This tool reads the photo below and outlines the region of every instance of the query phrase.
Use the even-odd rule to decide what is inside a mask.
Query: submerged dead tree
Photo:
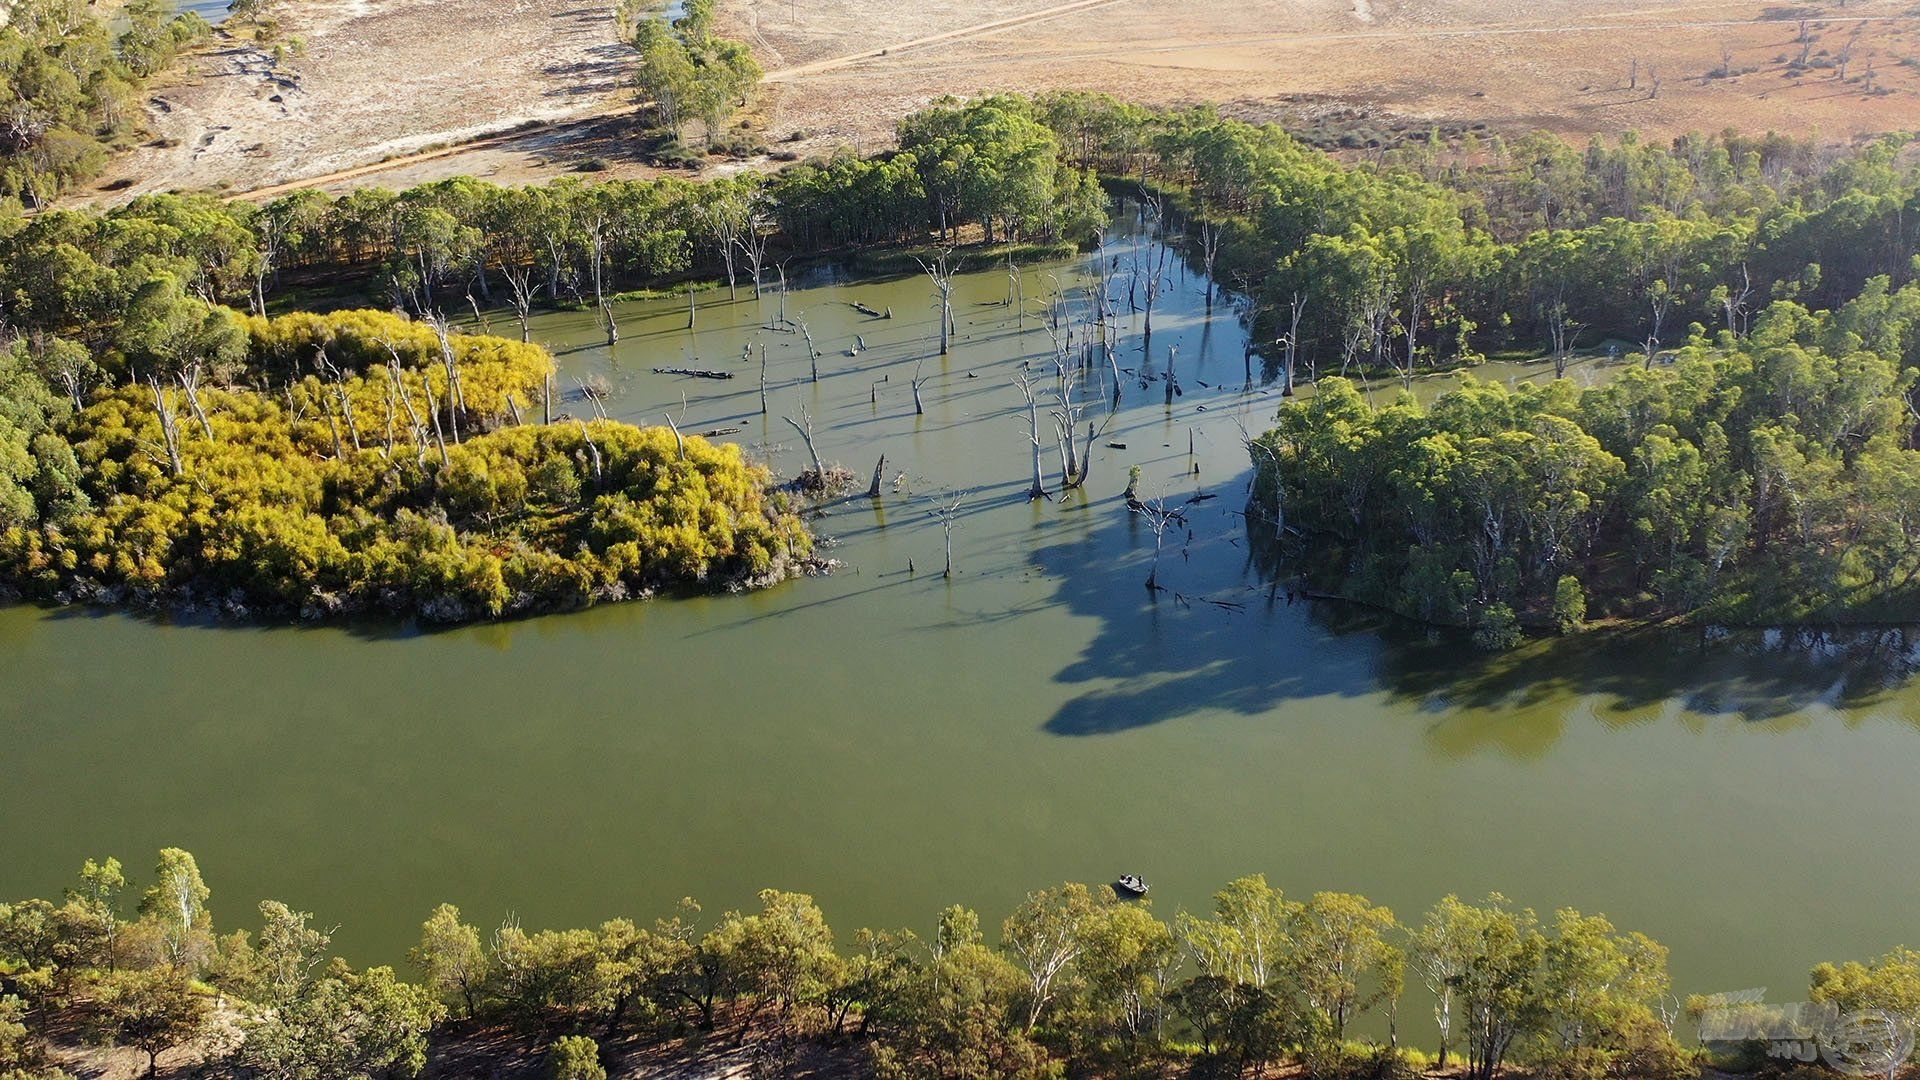
[[[1032,479],[1027,496],[1029,501],[1050,498],[1045,488],[1043,466],[1043,444],[1040,435],[1039,404],[1031,377],[1024,370],[1015,378],[1015,384],[1021,391],[1027,406],[1032,472]]]
[[[1144,341],[1149,348],[1153,326],[1153,314],[1156,303],[1170,283],[1167,272],[1172,253],[1170,249],[1161,247],[1148,269],[1148,274],[1143,290],[1145,295],[1143,333]]]
[[[1176,522],[1183,520],[1183,511],[1177,508],[1169,510],[1161,496],[1154,495],[1144,499],[1134,498],[1129,504],[1130,511],[1140,516],[1147,524],[1154,536],[1155,545],[1149,575],[1144,586],[1151,592],[1161,591],[1163,587],[1158,584],[1157,578],[1158,568],[1164,546],[1164,534]]]
[[[817,362],[819,354],[810,333],[808,325],[805,320],[800,320],[797,325],[800,332],[803,336],[809,357],[810,371],[810,382],[818,383],[819,376]]]
[[[804,407],[800,410],[801,422],[796,422],[792,418],[783,416],[782,419],[795,430],[802,440],[808,452],[812,464],[814,475],[823,487],[827,481],[827,472],[817,451],[813,436],[812,419],[809,411]]]
[[[595,212],[586,216],[580,224],[586,238],[591,282],[595,300],[609,347],[615,344],[619,337],[617,321],[612,304],[605,291],[605,277],[615,225],[610,213],[598,206]]]
[[[941,506],[930,512],[941,524],[945,549],[945,562],[942,577],[950,580],[954,573],[952,531],[958,527],[958,515],[961,505],[961,498],[956,496],[951,503]]]
[[[1024,296],[1022,275],[1010,252],[1007,259],[1007,266],[1010,283],[1008,302],[1015,310],[1017,329],[1024,331]]]
[[[541,283],[533,281],[534,267],[531,263],[502,266],[502,275],[508,283],[510,295],[509,303],[519,324],[523,343],[531,341],[530,322],[533,305],[544,287]]]
[[[756,301],[761,297],[763,272],[769,243],[775,229],[775,220],[767,210],[759,209],[750,214],[743,229],[733,240],[733,244],[746,257],[753,281]]]
[[[1203,267],[1206,278],[1206,291],[1205,302],[1207,310],[1211,313],[1215,297],[1215,267],[1222,243],[1222,231],[1219,225],[1211,220],[1202,223],[1199,236]]]
[[[944,356],[950,354],[950,346],[955,326],[952,303],[955,276],[950,260],[952,249],[948,247],[938,248],[932,260],[914,258],[934,285],[940,309],[939,353]]]
[[[1082,418],[1089,402],[1075,398],[1080,376],[1075,366],[1062,360],[1056,360],[1055,405],[1050,411],[1062,460],[1063,476],[1062,491],[1083,487],[1088,479],[1095,444],[1117,414],[1110,409],[1098,424],[1090,420],[1085,423],[1085,445],[1077,445],[1076,440]]]

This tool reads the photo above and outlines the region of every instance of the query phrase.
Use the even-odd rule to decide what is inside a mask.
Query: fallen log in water
[[[734,373],[716,370],[673,367],[655,367],[652,372],[659,374],[679,375],[698,378],[721,380],[729,380],[734,378]]]
[[[855,300],[849,303],[854,309],[864,315],[875,318],[880,318],[884,317],[881,312]]]

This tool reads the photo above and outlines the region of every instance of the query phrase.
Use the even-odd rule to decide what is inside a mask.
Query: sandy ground
[[[278,62],[251,41],[223,38],[214,48],[189,60],[184,70],[154,95],[149,110],[152,139],[119,162],[99,187],[127,192],[224,187],[245,189],[331,173],[443,143],[467,140],[523,123],[603,111],[625,104],[620,87],[628,50],[614,39],[610,5],[559,0],[286,0],[284,35],[305,42],[305,52]]]
[[[886,145],[900,117],[942,95],[1065,87],[1107,91],[1154,104],[1219,102],[1231,115],[1303,123],[1331,114],[1348,124],[1551,129],[1575,138],[1637,129],[1656,136],[1729,127],[1845,140],[1865,133],[1920,128],[1920,11],[1903,0],[1872,0],[1793,6],[1768,0],[1214,0],[987,0],[945,5],[912,0],[721,0],[727,31],[752,43],[769,75],[754,116],[768,142],[803,152]],[[193,61],[187,74],[154,97],[154,142],[125,157],[96,195],[112,201],[146,190],[215,187],[270,195],[307,181],[334,190],[365,184],[400,186],[463,173],[514,183],[560,174],[589,156],[606,158],[614,176],[647,172],[631,155],[631,94],[621,87],[627,51],[614,40],[608,5],[526,0],[288,0],[288,31],[308,42],[308,52],[278,66],[257,49],[231,42]],[[1813,68],[1794,74],[1803,17]],[[1831,63],[1845,53],[1851,78],[1842,82]],[[541,125],[522,134],[500,135],[520,122]]]

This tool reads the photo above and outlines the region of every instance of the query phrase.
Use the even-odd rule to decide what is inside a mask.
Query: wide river
[[[933,356],[936,313],[925,277],[847,282],[813,271],[787,297],[823,351],[815,384],[799,335],[762,330],[779,300],[703,293],[697,334],[686,331],[685,299],[625,306],[622,341],[610,352],[588,314],[545,315],[536,328],[573,380],[605,378],[616,418],[732,433],[790,475],[805,459],[781,417],[812,414],[823,454],[866,478],[886,453],[886,495],[837,503],[817,523],[842,571],[753,594],[662,600],[446,632],[395,626],[278,627],[185,625],[94,611],[0,610],[0,896],[57,894],[84,858],[116,854],[143,878],[161,845],[191,848],[209,878],[219,926],[256,925],[255,903],[270,896],[316,913],[352,961],[398,963],[432,905],[451,900],[482,925],[567,926],[666,913],[685,894],[719,912],[769,885],[814,893],[837,928],[930,924],[939,907],[966,901],[995,921],[1029,888],[1138,871],[1150,880],[1159,912],[1198,908],[1229,877],[1260,870],[1291,893],[1360,891],[1410,919],[1447,892],[1598,911],[1669,944],[1679,993],[1762,986],[1791,1001],[1811,964],[1920,942],[1907,905],[1920,886],[1912,839],[1920,820],[1920,691],[1905,682],[1913,648],[1892,632],[1842,646],[1775,635],[1655,635],[1610,642],[1538,643],[1505,657],[1274,593],[1250,554],[1239,422],[1261,428],[1280,400],[1271,384],[1244,391],[1241,321],[1224,297],[1208,313],[1201,279],[1175,264],[1145,360],[1135,314],[1120,364],[1158,372],[1177,345],[1180,398],[1129,375],[1085,494],[1029,504],[1025,408],[1012,382],[1019,364],[1049,359],[1049,334],[1035,314],[1017,326],[1004,270],[960,279],[954,354]],[[1154,540],[1119,494],[1137,464],[1145,491],[1175,504],[1205,493],[1167,538],[1158,597],[1143,588]],[[1027,267],[1022,294],[1036,312],[1056,285],[1077,297],[1096,259]],[[1132,262],[1154,258],[1130,219],[1113,233],[1122,311]],[[954,579],[941,578],[943,532],[930,511],[957,500]],[[655,364],[731,369],[726,383],[653,374]],[[757,348],[768,345],[770,416],[759,405]],[[928,412],[914,416],[909,380],[918,368]],[[849,300],[893,311],[892,320],[862,317]]]

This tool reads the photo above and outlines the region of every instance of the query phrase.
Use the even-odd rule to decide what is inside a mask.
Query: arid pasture
[[[1920,11],[1901,0],[1796,5],[1738,0],[1216,0],[1203,4],[1158,0],[996,0],[940,5],[904,0],[722,0],[726,31],[752,43],[769,75],[752,117],[769,145],[802,153],[886,144],[900,116],[943,95],[1069,87],[1105,91],[1156,104],[1216,102],[1233,116],[1378,129],[1436,126],[1518,132],[1542,127],[1575,138],[1637,130],[1659,138],[1690,130],[1778,130],[1840,141],[1879,131],[1920,129]],[[272,193],[309,182],[334,189],[369,183],[402,185],[464,172],[512,183],[560,174],[596,157],[616,175],[645,172],[632,151],[631,93],[623,85],[628,51],[615,40],[609,5],[528,0],[286,0],[286,32],[304,42],[304,52],[277,59],[255,44],[225,39],[154,95],[151,138],[100,183],[101,198],[174,188]]]

